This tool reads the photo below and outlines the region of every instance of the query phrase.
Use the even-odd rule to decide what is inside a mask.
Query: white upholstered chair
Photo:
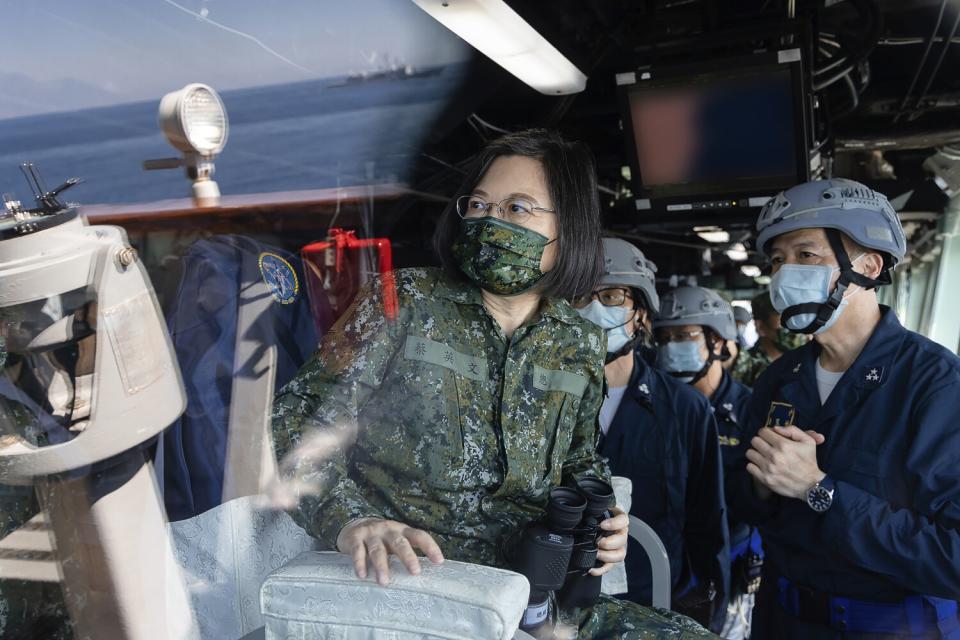
[[[258,496],[234,499],[196,517],[169,524],[176,558],[184,573],[201,640],[249,640],[266,637],[279,640],[404,640],[467,639],[526,640],[530,637],[516,630],[528,598],[529,586],[525,578],[514,572],[451,561],[435,567],[425,560],[421,576],[411,576],[397,564],[390,587],[380,588],[370,577],[364,582],[354,576],[350,558],[335,552],[322,553],[317,541],[306,533],[284,512],[258,508]],[[655,605],[669,607],[669,565],[664,547],[651,528],[631,517],[630,533],[642,543],[653,565]],[[626,587],[625,574],[621,568],[605,576],[603,586],[606,593],[622,593]],[[630,505],[630,481],[614,478],[618,504],[628,512]]]

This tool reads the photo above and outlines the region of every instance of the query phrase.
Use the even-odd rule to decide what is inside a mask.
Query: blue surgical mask
[[[706,363],[701,353],[701,344],[697,341],[684,341],[682,342],[670,342],[660,345],[658,350],[659,354],[658,362],[661,368],[670,373],[686,372],[692,374],[687,376],[678,376],[677,379],[686,382],[692,381],[696,373],[702,370]]]
[[[625,346],[633,337],[629,331],[628,326],[636,311],[621,306],[613,307],[604,306],[598,300],[594,300],[587,306],[577,311],[581,316],[604,329],[607,335],[607,353],[615,353]]]
[[[796,265],[788,264],[780,267],[771,279],[770,296],[773,307],[781,314],[790,307],[806,303],[825,304],[831,296],[833,273],[840,269],[829,265]],[[804,313],[787,318],[783,325],[795,332],[801,332],[815,320],[817,313]],[[846,294],[841,302],[824,325],[813,333],[819,334],[829,329],[836,322],[847,305],[850,296]],[[856,258],[854,262],[862,256]]]

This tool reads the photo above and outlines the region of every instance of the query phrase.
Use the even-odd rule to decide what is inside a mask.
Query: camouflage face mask
[[[777,332],[776,336],[773,341],[777,349],[782,352],[786,352],[802,346],[807,343],[807,336],[803,334],[794,333],[782,327]]]
[[[463,273],[477,286],[491,293],[502,295],[514,295],[529,291],[545,274],[539,269],[544,248],[553,241],[536,232],[490,216],[481,218],[461,220],[460,235],[453,246],[453,253]]]

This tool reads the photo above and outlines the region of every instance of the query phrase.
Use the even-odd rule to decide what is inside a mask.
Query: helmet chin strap
[[[633,352],[642,341],[642,334],[638,331],[631,340],[618,350],[614,352],[608,352],[605,357],[605,364],[608,364],[624,356]]]
[[[642,342],[643,336],[643,330],[641,329],[634,333],[634,336],[623,346],[615,352],[608,352],[605,357],[605,364],[608,364],[634,351],[638,345]],[[625,325],[634,320],[639,309],[635,306],[633,315],[625,322],[610,328],[609,330],[615,329]]]
[[[706,376],[714,362],[723,359],[711,350],[705,363],[701,368],[701,369],[695,372],[692,371],[688,372],[684,371],[678,372],[669,372],[672,377],[683,378],[692,377],[689,381],[685,382],[689,385],[694,385]]]
[[[695,372],[691,371],[687,372],[670,372],[670,375],[679,378],[691,377],[691,380],[687,381],[687,385],[694,385],[706,376],[714,362],[727,360],[731,356],[724,341],[721,354],[716,354],[715,347],[708,342],[707,345],[708,356],[704,364],[701,369]],[[708,329],[704,328],[705,332]]]
[[[677,378],[692,378],[686,382],[686,384],[693,386],[704,377],[706,376],[713,361],[712,357],[708,359],[704,366],[698,372],[670,372],[670,375]]]
[[[859,273],[854,270],[850,259],[843,245],[840,232],[834,229],[825,229],[826,234],[831,247],[838,262],[840,273],[836,286],[828,299],[825,303],[805,303],[788,307],[781,313],[781,324],[793,333],[813,334],[825,325],[830,319],[843,300],[846,292],[850,285],[854,284],[866,289],[871,289],[891,282],[892,278],[888,272],[882,274],[879,279],[874,279]],[[814,319],[805,327],[798,329],[791,329],[786,321],[795,316],[805,314],[815,314]]]

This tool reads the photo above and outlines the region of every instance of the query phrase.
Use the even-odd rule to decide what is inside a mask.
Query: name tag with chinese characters
[[[454,349],[442,343],[418,336],[408,335],[405,342],[404,355],[405,359],[425,362],[447,368],[466,378],[478,381],[485,381],[488,375],[486,359],[465,354]]]
[[[543,391],[560,391],[569,393],[577,397],[581,397],[585,390],[588,382],[585,376],[568,371],[547,369],[534,364],[533,379],[533,384],[535,388]]]

